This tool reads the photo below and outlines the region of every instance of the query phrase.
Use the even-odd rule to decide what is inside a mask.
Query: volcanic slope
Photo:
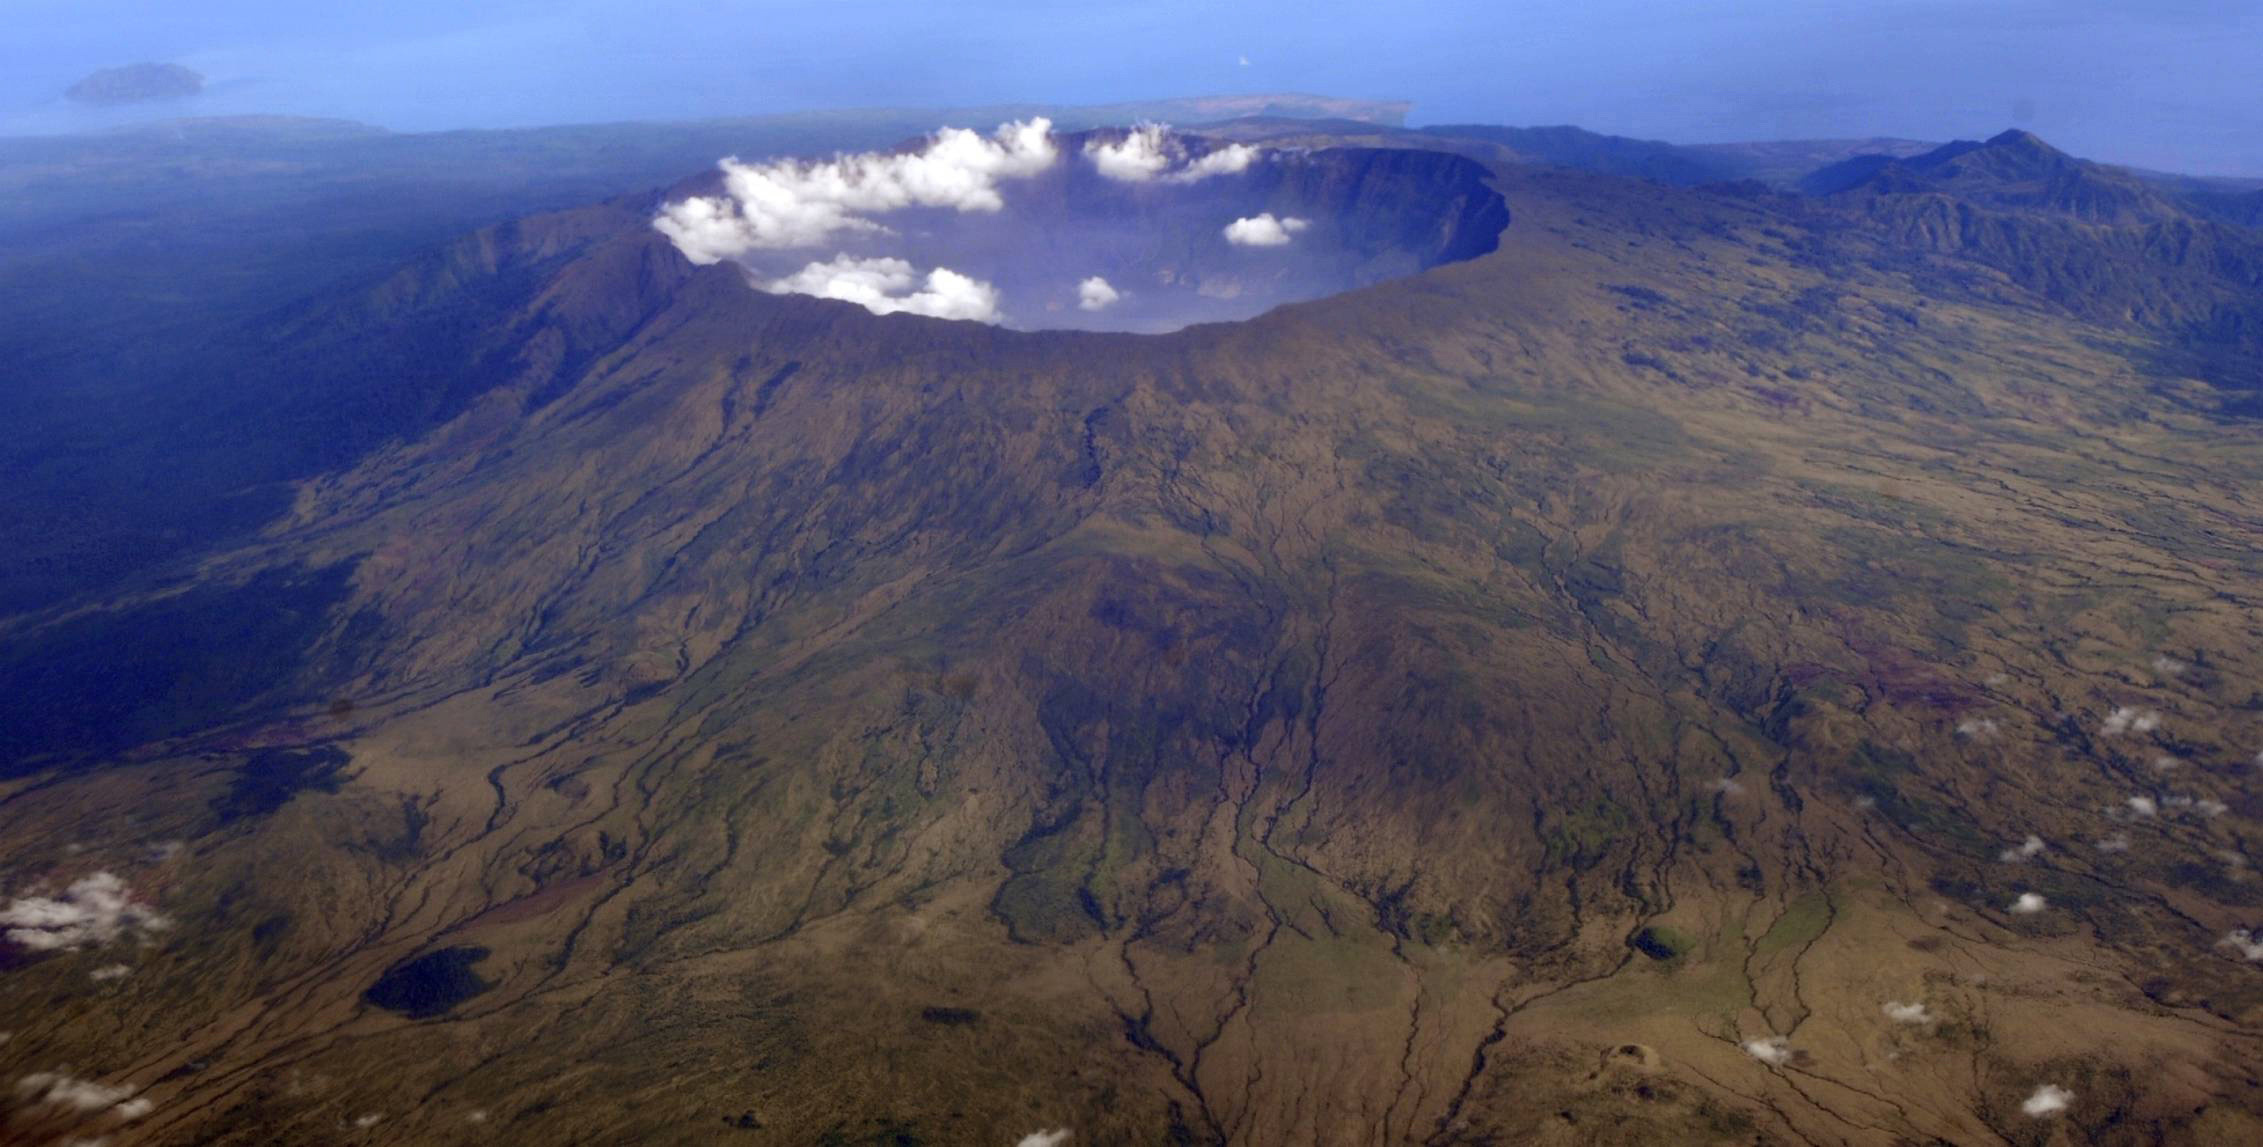
[[[519,301],[466,338],[482,375],[450,422],[311,482],[260,538],[130,598],[7,623],[9,681],[36,657],[102,682],[102,657],[165,647],[198,666],[108,700],[115,745],[51,736],[0,780],[0,870],[18,899],[105,871],[161,915],[13,948],[0,975],[0,1069],[101,1081],[152,1105],[138,1120],[12,1091],[11,1135],[163,1143],[1003,1143],[1062,1127],[1079,1143],[2229,1143],[2263,1138],[2263,971],[2229,935],[2263,923],[2252,768],[2263,741],[2258,427],[2211,407],[2207,382],[2163,375],[2146,330],[2083,317],[1978,262],[1944,277],[1856,211],[1504,167],[1513,223],[1486,257],[1237,323],[1156,336],[1007,332],[751,291],[732,267],[684,264],[634,203],[524,221],[405,272],[366,304],[403,323],[507,275]],[[2022,1110],[2044,1085],[2072,1094],[2056,1114]]]

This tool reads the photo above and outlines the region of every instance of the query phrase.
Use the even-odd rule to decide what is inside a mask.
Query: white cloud
[[[111,1086],[80,1079],[58,1072],[36,1072],[21,1077],[14,1086],[18,1096],[25,1104],[61,1106],[88,1113],[105,1112],[127,1120],[139,1118],[154,1108],[148,1100],[134,1098],[136,1089],[126,1086]]]
[[[990,212],[1002,209],[1001,181],[1031,177],[1051,166],[1059,156],[1048,119],[1035,118],[1003,125],[988,138],[963,128],[944,128],[929,139],[925,147],[913,153],[854,153],[819,162],[784,160],[749,165],[729,157],[719,165],[725,176],[725,195],[691,198],[664,206],[653,223],[693,264],[708,265],[758,250],[804,248],[822,244],[839,232],[881,230],[867,215],[918,206]]]
[[[1238,66],[1246,68],[1251,66],[1251,60],[1245,55],[1238,56]]]
[[[1724,777],[1714,779],[1707,784],[1708,790],[1727,796],[1735,796],[1740,795],[1745,791],[1742,783],[1733,778]]]
[[[1268,212],[1254,217],[1238,218],[1224,228],[1223,233],[1230,243],[1240,246],[1274,247],[1288,244],[1295,233],[1304,230],[1308,225],[1308,221],[1297,218],[1277,218]]]
[[[2053,1084],[2045,1084],[2038,1087],[2022,1104],[2022,1111],[2032,1117],[2046,1117],[2062,1111],[2069,1106],[2075,1097],[2070,1091]]]
[[[2022,892],[2008,908],[2009,913],[2024,915],[2041,913],[2047,906],[2047,901],[2042,895],[2031,892]]]
[[[17,898],[0,909],[0,927],[8,941],[35,951],[69,950],[105,944],[133,933],[162,930],[170,923],[148,906],[134,902],[124,880],[108,872],[98,872],[72,883],[60,897],[32,896]]]
[[[2046,850],[2045,842],[2037,835],[2029,834],[2020,845],[2005,849],[1998,855],[2001,862],[2018,863],[2034,857]]]
[[[1910,1003],[1889,1002],[1883,1006],[1884,1014],[1892,1021],[1899,1024],[1928,1025],[1935,1022],[1936,1018],[1922,1002]]]
[[[2258,940],[2248,929],[2234,929],[2219,942],[2219,946],[2234,948],[2249,962],[2263,962],[2263,940]]]
[[[999,293],[993,285],[945,268],[934,268],[921,280],[909,262],[894,258],[860,258],[843,254],[828,262],[813,262],[792,275],[766,283],[762,289],[774,294],[801,294],[856,303],[877,314],[910,313],[939,318],[993,323],[999,321]]]
[[[1154,179],[1175,162],[1171,149],[1174,142],[1166,125],[1144,124],[1133,129],[1118,141],[1094,139],[1087,142],[1083,150],[1100,174],[1110,179],[1126,182],[1143,182]]]
[[[1079,309],[1090,312],[1102,310],[1120,300],[1122,294],[1103,277],[1095,275],[1082,280],[1078,285]]]
[[[2158,673],[2164,676],[2174,677],[2183,674],[2189,667],[2187,663],[2164,654],[2156,656],[2152,663],[2152,668]]]
[[[110,964],[92,970],[89,974],[90,980],[98,983],[119,980],[131,975],[133,969],[125,964]]]
[[[1215,176],[1239,173],[1248,169],[1260,155],[1259,149],[1242,144],[1229,144],[1192,158],[1182,139],[1163,124],[1142,124],[1128,131],[1120,140],[1093,139],[1087,142],[1083,151],[1103,177],[1122,182],[1146,182],[1160,180],[1167,182],[1190,183]]]
[[[2157,812],[2195,813],[2207,819],[2228,812],[2229,806],[2223,802],[2215,799],[2184,794],[2174,794],[2161,797],[2157,802],[2148,798],[2131,798],[2131,807],[2141,815],[2150,816]]]
[[[2101,735],[2116,736],[2129,731],[2143,733],[2152,732],[2160,727],[2161,718],[2158,712],[2150,710],[2141,711],[2128,706],[2114,708],[2101,725]]]
[[[1956,734],[1970,738],[1983,739],[1995,737],[2000,730],[1998,722],[1990,718],[1969,718],[1956,725]]]
[[[2132,846],[2132,841],[2126,833],[2118,833],[2111,836],[2099,839],[2095,842],[2095,846],[2099,851],[2111,853],[2128,852]]]
[[[1258,149],[1242,144],[1232,144],[1206,153],[1184,168],[1168,177],[1175,182],[1192,182],[1218,175],[1237,174],[1247,170],[1259,156]]]
[[[1784,1037],[1773,1036],[1748,1040],[1742,1044],[1743,1050],[1758,1060],[1771,1065],[1780,1065],[1790,1060],[1794,1053],[1788,1041]]]
[[[1016,1147],[1060,1147],[1070,1139],[1070,1131],[1064,1128],[1030,1133],[1019,1140]]]

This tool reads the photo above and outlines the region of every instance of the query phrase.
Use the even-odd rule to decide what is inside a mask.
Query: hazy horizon
[[[863,4],[570,0],[545,5],[512,0],[471,11],[429,0],[393,5],[382,16],[253,0],[215,0],[152,13],[130,0],[20,0],[0,63],[0,135],[46,134],[185,115],[282,114],[347,118],[405,131],[708,118],[858,108],[1111,103],[1189,95],[1297,92],[1413,102],[1412,123],[1574,124],[1597,132],[1690,143],[1806,138],[1981,138],[2018,125],[2090,159],[2197,174],[2263,175],[2263,109],[2251,98],[2263,3],[1890,0],[1862,5],[1730,0],[1660,10],[1619,0],[1498,5],[1452,0],[1386,14],[1338,3],[1258,3],[1216,13],[1191,4],[1066,13],[1018,0],[943,7],[892,0]],[[109,111],[71,106],[60,92],[91,71],[143,61],[178,61],[206,75],[210,87],[198,97]]]

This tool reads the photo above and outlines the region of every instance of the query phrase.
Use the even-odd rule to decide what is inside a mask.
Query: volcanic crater
[[[1241,321],[1286,303],[1320,298],[1491,253],[1511,214],[1482,164],[1440,151],[1379,148],[1278,149],[1223,143],[1154,126],[1055,135],[1037,122],[1006,125],[990,138],[949,130],[888,152],[746,166],[733,161],[671,190],[654,222],[694,262],[734,261],[759,290],[841,299],[881,313],[904,311],[1028,330],[1065,329],[1161,333],[1204,322]]]

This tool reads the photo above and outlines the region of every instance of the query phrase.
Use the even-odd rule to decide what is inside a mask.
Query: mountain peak
[[[2056,156],[2064,155],[2038,136],[2026,130],[2013,128],[1987,139],[1986,147],[2005,150],[2015,150],[2046,155]]]
[[[2010,129],[1981,142],[1955,141],[1918,156],[1897,160],[1882,156],[1861,156],[1814,171],[1800,181],[1802,189],[1813,196],[1858,191],[1874,196],[1936,193],[1952,195],[1999,210],[2042,213],[2100,223],[2149,223],[2180,216],[2180,208],[2125,172],[2074,158],[2023,129]]]

